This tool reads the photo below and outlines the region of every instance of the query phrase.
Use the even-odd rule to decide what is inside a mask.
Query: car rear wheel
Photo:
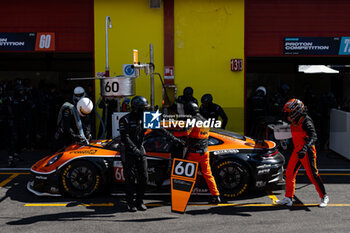
[[[61,189],[64,194],[75,197],[84,197],[89,196],[97,192],[100,186],[101,180],[100,176],[95,166],[89,162],[83,161],[76,161],[66,166],[63,170],[60,177],[61,182]]]
[[[250,178],[249,170],[245,165],[238,161],[229,160],[225,160],[219,162],[215,164],[214,171],[214,175],[216,180],[217,186],[220,192],[220,195],[227,198],[234,198],[243,194],[248,189]]]

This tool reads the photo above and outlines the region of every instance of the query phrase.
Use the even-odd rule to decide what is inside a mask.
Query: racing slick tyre
[[[250,180],[250,174],[248,169],[245,165],[238,161],[230,160],[224,160],[220,161],[214,165],[214,176],[221,196],[228,198],[234,198],[241,195],[246,192],[248,188]]]
[[[101,178],[99,173],[97,169],[94,165],[89,162],[83,161],[76,161],[67,165],[62,171],[60,177],[60,187],[62,194],[74,197],[84,197],[89,196],[95,194],[99,190],[101,182]]]

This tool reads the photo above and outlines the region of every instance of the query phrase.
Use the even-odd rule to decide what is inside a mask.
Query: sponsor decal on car
[[[266,186],[266,182],[264,181],[256,181],[256,186],[257,188]]]
[[[270,169],[261,169],[263,170],[258,170],[258,175],[267,174],[270,172]]]
[[[222,150],[214,151],[214,155],[225,154],[229,154],[233,153],[235,154],[239,153],[239,150],[235,149],[224,149],[226,150]]]
[[[149,174],[152,173],[156,173],[156,172],[155,168],[148,168],[147,170]]]
[[[257,165],[257,169],[262,169],[271,168],[271,164],[266,164],[258,166]]]
[[[48,178],[44,176],[35,176],[36,179],[47,180]]]
[[[196,187],[194,188],[192,193],[207,193],[210,191],[208,189],[204,188],[198,188]]]
[[[236,193],[230,194],[226,194],[222,195],[225,197],[232,198],[239,196],[243,193],[244,193],[247,188],[248,188],[248,184],[244,184],[244,185],[240,191]]]
[[[70,154],[94,154],[98,151],[95,149],[90,149],[92,150],[88,150],[74,151],[70,152]]]
[[[64,171],[62,177],[62,184],[64,188],[68,193],[69,189],[70,188],[68,188],[66,183],[66,179],[65,179],[69,170],[71,167],[71,165],[69,165]]]

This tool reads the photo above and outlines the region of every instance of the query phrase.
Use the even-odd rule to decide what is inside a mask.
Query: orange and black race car
[[[76,197],[82,197],[91,195],[101,190],[115,191],[123,193],[124,174],[120,154],[120,140],[116,138],[112,140],[97,140],[88,145],[74,144],[55,154],[42,159],[32,166],[31,170],[32,178],[27,185],[28,190],[39,196],[50,195],[54,196],[65,195]],[[283,179],[283,171],[284,157],[278,150],[275,143],[271,141],[264,141],[258,142],[252,139],[226,130],[212,129],[210,133],[208,150],[210,153],[212,170],[222,197],[233,198],[244,193],[250,188],[264,188],[269,185],[275,184]],[[170,193],[170,171],[172,159],[173,144],[166,136],[159,132],[155,131],[148,133],[145,137],[144,146],[148,154],[149,191],[156,192]],[[208,189],[204,179],[199,172],[196,184],[192,194],[209,194]]]

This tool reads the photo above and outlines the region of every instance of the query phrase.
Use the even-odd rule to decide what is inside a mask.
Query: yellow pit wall
[[[132,64],[133,60],[133,49],[138,49],[139,61],[143,63],[150,63],[149,43],[153,43],[154,55],[155,72],[163,73],[163,8],[157,9],[153,9],[149,8],[149,0],[134,0],[130,1],[120,0],[95,0],[94,5],[95,47],[95,72],[104,72],[106,64],[105,45],[105,22],[106,16],[111,16],[112,28],[108,29],[109,45],[109,60],[110,76],[123,75],[123,64]],[[136,82],[136,94],[144,96],[150,101],[150,77],[145,75],[144,71],[140,71],[140,76]],[[155,76],[155,95],[156,99],[155,104],[161,106],[162,94],[162,86],[158,76]],[[100,98],[100,81],[95,81],[96,93],[96,99]]]
[[[227,129],[233,130],[239,133],[243,133],[244,127],[244,70],[239,72],[232,72],[230,68],[230,60],[234,58],[244,59],[244,0],[174,0],[174,15],[175,27],[174,31],[175,49],[175,83],[178,87],[178,95],[181,95],[184,88],[190,85],[194,90],[194,95],[199,102],[202,95],[206,93],[212,93],[215,102],[224,108],[229,118]],[[101,72],[105,70],[105,19],[107,15],[111,16],[113,28],[109,30],[109,63],[111,76],[122,74],[122,65],[132,63],[132,49],[139,49],[139,62],[149,62],[149,44],[153,42],[154,50],[154,63],[156,67],[156,72],[163,74],[164,67],[163,62],[163,43],[164,37],[163,20],[163,2],[161,9],[149,9],[149,0],[133,0],[129,1],[121,0],[95,0],[95,72]],[[137,79],[136,88],[136,94],[150,98],[150,79],[141,72],[141,77]],[[155,77],[155,101],[157,105],[161,105],[162,97],[160,78]],[[99,98],[99,82],[96,82],[96,97]]]
[[[178,92],[181,92],[187,86],[192,86],[194,90],[194,95],[199,102],[202,94],[211,93],[213,96],[214,102],[222,106],[229,118],[227,128],[243,134],[244,116],[244,71],[236,72],[232,72],[230,68],[230,60],[234,58],[244,59],[244,0],[220,0],[216,1],[210,0],[175,0],[175,79],[178,86]]]

